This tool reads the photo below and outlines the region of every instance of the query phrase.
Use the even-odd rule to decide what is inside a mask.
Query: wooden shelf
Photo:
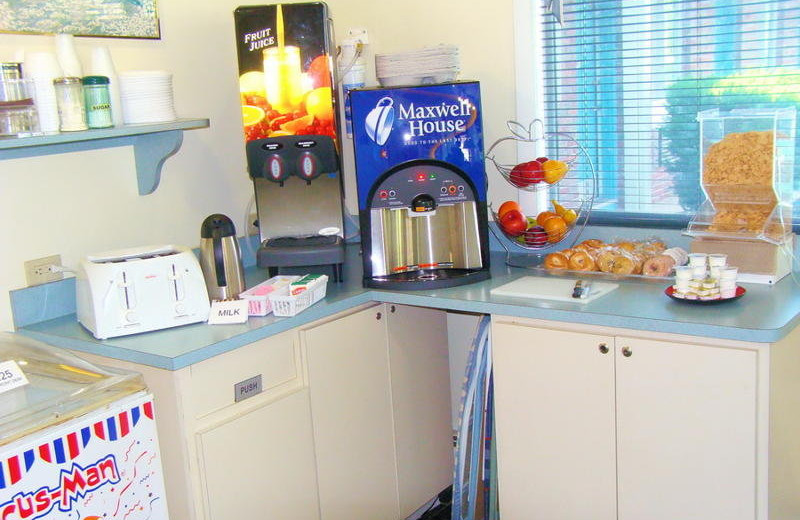
[[[160,181],[161,169],[166,159],[176,153],[181,147],[184,130],[209,127],[209,119],[181,119],[172,122],[155,124],[127,125],[110,128],[20,138],[0,139],[0,159],[12,159],[89,150],[119,146],[133,146],[137,175],[139,194],[144,195],[154,192]]]

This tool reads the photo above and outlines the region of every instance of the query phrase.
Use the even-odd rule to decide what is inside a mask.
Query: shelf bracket
[[[154,192],[160,182],[162,168],[165,161],[180,149],[183,139],[183,132],[179,130],[171,130],[169,131],[138,135],[133,138],[135,164],[136,168],[139,194],[146,195]]]

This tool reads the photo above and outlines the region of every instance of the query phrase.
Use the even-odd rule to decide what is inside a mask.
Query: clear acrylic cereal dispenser
[[[700,155],[701,187],[706,198],[687,228],[687,234],[697,238],[713,238],[752,241],[764,241],[774,244],[784,244],[792,235],[792,190],[796,140],[796,113],[794,107],[761,109],[713,109],[700,112],[697,118],[700,125]]]

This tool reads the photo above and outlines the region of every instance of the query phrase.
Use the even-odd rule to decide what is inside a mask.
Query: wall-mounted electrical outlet
[[[24,264],[27,285],[32,286],[63,279],[64,276],[62,271],[56,269],[62,267],[61,255],[51,255],[53,256],[44,257],[27,261]]]
[[[258,217],[257,213],[253,213],[249,215],[248,221],[247,236],[259,235],[259,229],[257,224],[258,222]]]

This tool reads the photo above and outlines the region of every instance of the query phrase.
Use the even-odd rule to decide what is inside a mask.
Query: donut
[[[636,249],[636,245],[632,242],[626,241],[615,242],[614,246],[620,249],[627,251],[632,252]]]
[[[567,257],[560,252],[553,252],[545,256],[544,263],[545,268],[550,269],[567,269],[569,266],[569,261]]]
[[[569,259],[569,267],[571,270],[586,271],[593,271],[597,268],[594,258],[585,251],[575,251]]]
[[[642,274],[646,276],[651,276],[664,277],[669,276],[676,261],[672,257],[665,255],[655,255],[646,259],[642,268]]]
[[[590,248],[596,249],[601,247],[605,245],[601,240],[597,239],[587,239],[580,243],[585,245]]]

